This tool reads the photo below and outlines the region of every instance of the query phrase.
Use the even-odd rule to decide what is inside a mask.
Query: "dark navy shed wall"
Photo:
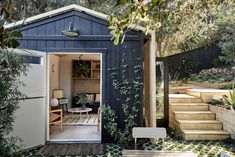
[[[50,52],[85,52],[85,51],[93,53],[96,51],[103,53],[105,57],[102,59],[106,62],[105,64],[104,75],[103,77],[105,81],[102,92],[105,93],[103,99],[103,104],[109,104],[119,115],[121,106],[116,100],[118,93],[114,88],[112,84],[112,80],[109,76],[111,72],[106,70],[109,68],[120,68],[121,62],[121,55],[124,51],[127,55],[125,56],[128,66],[128,74],[129,80],[133,80],[135,76],[134,73],[134,66],[138,64],[143,66],[143,53],[144,37],[142,33],[133,31],[127,36],[123,44],[116,46],[110,41],[111,37],[107,28],[107,22],[103,20],[93,17],[82,12],[70,11],[70,12],[62,14],[39,21],[23,26],[19,28],[23,33],[23,37],[20,41],[21,48]],[[66,37],[61,35],[62,30],[68,29],[70,22],[73,22],[75,29],[78,29],[80,33],[80,37]],[[139,112],[138,116],[136,120],[139,126],[143,126],[143,86],[140,91],[141,103],[139,107]],[[103,128],[102,133],[102,142],[109,142],[110,138],[109,139],[107,133]],[[141,78],[141,82],[143,83],[143,70],[141,70],[139,74]],[[135,58],[142,58],[138,60]]]

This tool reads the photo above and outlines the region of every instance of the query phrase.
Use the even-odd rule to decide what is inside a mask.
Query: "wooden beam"
[[[152,32],[151,37],[147,43],[145,44],[144,61],[145,79],[144,83],[145,87],[144,86],[145,109],[145,119],[147,123],[146,125],[149,127],[156,127],[156,75],[155,56],[155,33],[153,33]]]

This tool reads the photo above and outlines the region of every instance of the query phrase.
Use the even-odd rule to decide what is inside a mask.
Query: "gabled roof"
[[[38,21],[45,19],[61,14],[68,12],[73,11],[85,12],[87,14],[107,21],[109,17],[108,15],[92,10],[75,4],[73,4],[68,6],[67,6],[57,9],[44,13],[21,20],[13,23],[7,24],[4,27],[7,29],[18,27],[32,23]],[[143,27],[135,25],[131,26],[133,30],[139,30],[145,32],[146,29]],[[152,34],[153,32],[154,31],[149,31],[149,34]]]

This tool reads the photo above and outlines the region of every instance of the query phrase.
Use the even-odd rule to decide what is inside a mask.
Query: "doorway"
[[[48,53],[48,130],[47,137],[48,141],[54,142],[59,141],[63,141],[88,142],[101,142],[101,120],[100,107],[102,103],[102,53]],[[55,120],[52,115],[53,110],[59,110],[63,113],[55,113],[58,118]],[[58,105],[53,103],[54,98],[58,100]],[[56,122],[52,124],[51,120]]]
[[[169,100],[168,96],[169,92],[169,63],[167,59],[165,58],[156,58],[156,115],[157,127],[167,127],[169,123]]]

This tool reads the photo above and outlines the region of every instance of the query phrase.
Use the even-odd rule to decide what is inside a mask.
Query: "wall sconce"
[[[72,21],[71,23],[70,21],[69,30],[65,30],[61,32],[61,34],[69,37],[75,37],[79,36],[79,31],[74,29]]]
[[[56,65],[52,64],[52,72],[55,72],[55,66]]]

